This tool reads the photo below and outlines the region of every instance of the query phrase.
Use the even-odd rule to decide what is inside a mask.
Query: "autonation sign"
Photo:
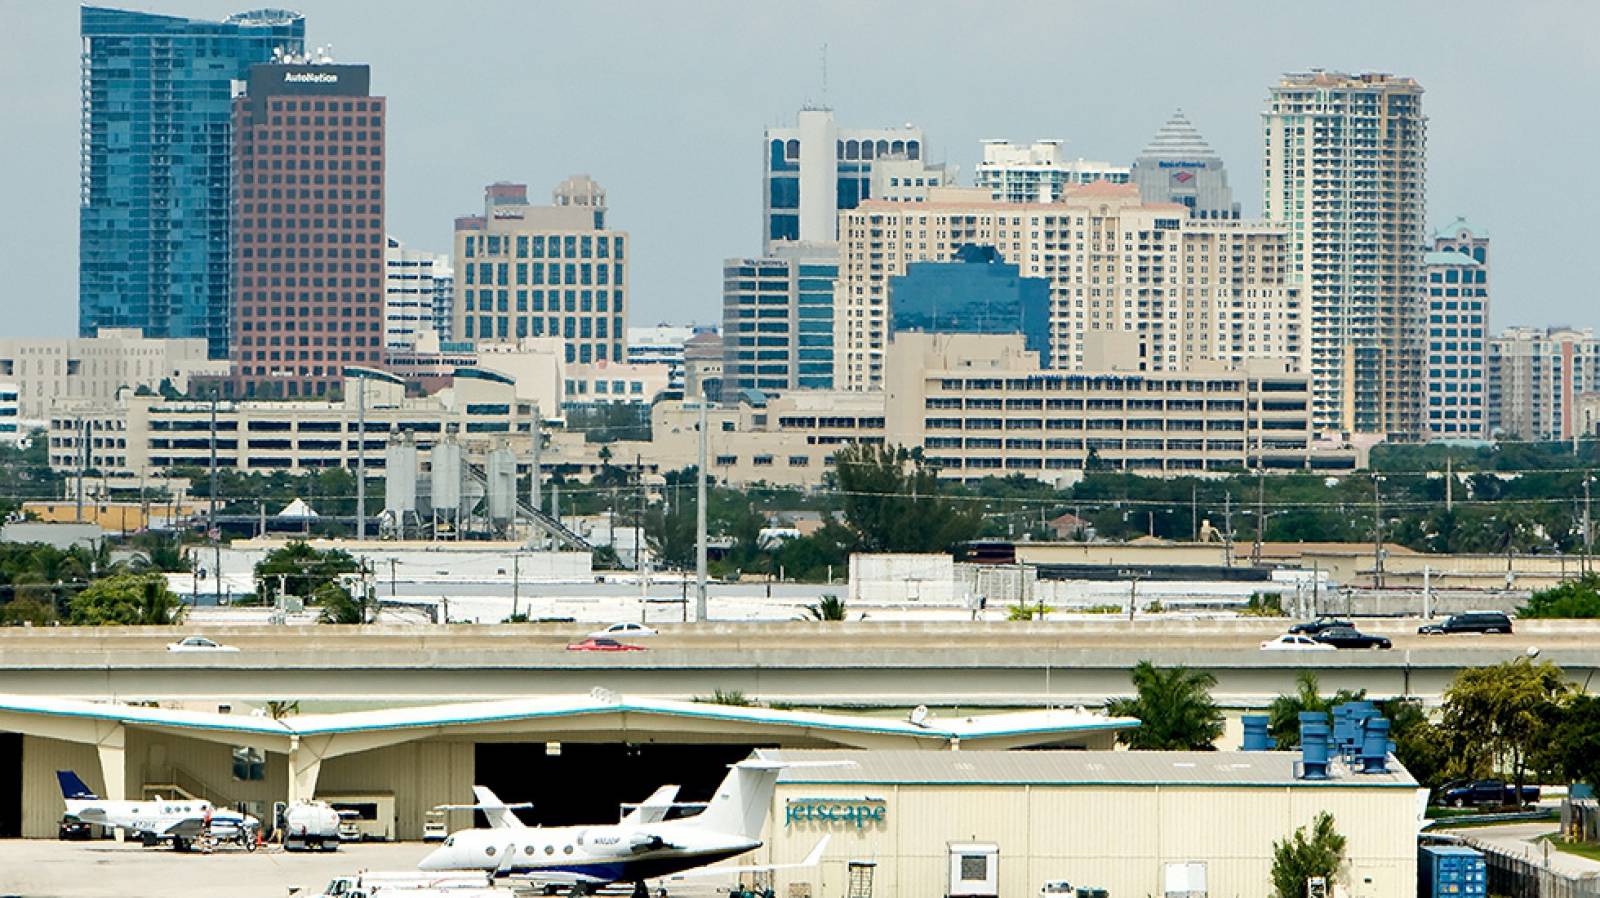
[[[785,812],[785,825],[808,824],[853,826],[857,829],[863,829],[869,825],[882,823],[886,820],[887,808],[882,799],[797,798],[787,800]]]

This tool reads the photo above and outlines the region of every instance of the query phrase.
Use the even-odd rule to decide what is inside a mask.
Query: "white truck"
[[[336,850],[339,844],[341,818],[339,812],[326,802],[318,801],[302,801],[289,805],[283,809],[281,817],[282,843],[285,850]]]

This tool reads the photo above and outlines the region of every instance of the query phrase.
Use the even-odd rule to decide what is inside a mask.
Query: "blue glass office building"
[[[272,60],[274,49],[304,52],[304,19],[297,13],[274,9],[243,13],[217,22],[85,6],[81,11],[83,105],[82,109],[79,277],[79,330],[86,336],[103,327],[141,328],[149,337],[205,337],[212,358],[228,356],[231,136],[233,83],[244,81],[251,65]]]
[[[966,245],[957,249],[955,261],[943,262],[920,261],[907,264],[906,274],[891,278],[889,294],[892,330],[937,333],[1023,334],[1027,350],[1040,352],[1040,364],[1049,367],[1049,287],[1046,279],[1020,276],[1018,265],[1004,263],[995,247]]]
[[[756,390],[772,395],[793,389],[831,389],[834,382],[834,286],[839,272],[836,258],[769,258],[728,260],[724,267],[724,313],[723,318],[724,390]]]

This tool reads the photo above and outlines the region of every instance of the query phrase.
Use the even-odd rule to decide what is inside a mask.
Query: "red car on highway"
[[[614,639],[598,637],[584,639],[579,642],[568,644],[566,648],[570,651],[601,651],[606,652],[645,651],[646,647],[638,645],[620,642]]]

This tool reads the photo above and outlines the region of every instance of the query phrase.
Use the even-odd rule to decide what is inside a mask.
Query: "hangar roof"
[[[1227,787],[1385,787],[1415,789],[1419,783],[1392,757],[1386,774],[1349,773],[1336,763],[1333,777],[1311,781],[1295,776],[1300,752],[1195,751],[1191,752],[1138,751],[954,752],[803,750],[773,750],[763,754],[786,761],[851,761],[850,766],[791,768],[780,773],[780,784],[851,785],[977,785],[1148,786],[1171,785]]]
[[[1136,728],[1137,719],[1108,717],[1079,710],[1047,710],[948,718],[929,716],[919,724],[903,719],[626,697],[598,688],[588,695],[545,697],[290,716],[277,720],[249,714],[227,714],[27,696],[0,695],[0,728],[30,732],[28,721],[62,720],[97,721],[189,732],[209,738],[236,737],[242,742],[261,741],[270,749],[295,737],[335,737],[384,733],[402,742],[413,729],[417,738],[457,731],[467,733],[521,731],[584,720],[595,720],[597,729],[676,731],[699,734],[720,726],[733,735],[777,735],[789,731],[813,740],[857,746],[861,737],[872,737],[874,746],[897,740],[905,747],[944,747],[958,742],[1009,747],[1054,744],[1097,733]]]

